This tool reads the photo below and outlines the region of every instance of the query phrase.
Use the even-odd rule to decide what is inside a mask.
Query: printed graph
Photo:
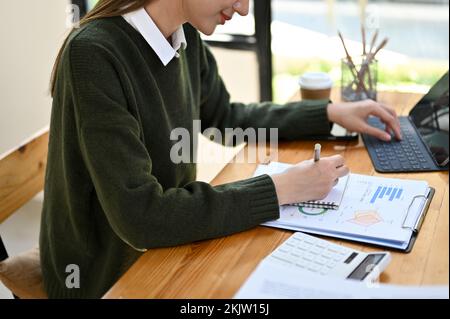
[[[387,200],[392,202],[392,201],[400,199],[403,192],[402,188],[383,186],[378,186],[370,201],[371,204],[373,204],[378,200]]]
[[[325,214],[328,210],[329,209],[321,208],[316,208],[302,207],[298,207],[298,211],[303,214],[306,215],[312,216],[321,215]]]
[[[378,223],[383,221],[383,220],[380,215],[377,211],[358,211],[354,213],[354,217],[347,221],[361,226],[367,227]]]

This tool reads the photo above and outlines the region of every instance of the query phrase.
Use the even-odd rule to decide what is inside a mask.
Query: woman
[[[174,142],[170,138],[171,131],[182,126],[192,132],[193,120],[201,120],[202,128],[216,127],[222,131],[226,128],[277,127],[281,138],[292,139],[308,134],[327,134],[333,121],[353,131],[364,132],[389,140],[390,135],[367,125],[365,121],[369,114],[379,116],[399,137],[399,126],[395,113],[389,108],[371,101],[346,104],[330,104],[326,101],[292,103],[287,107],[269,104],[247,105],[232,103],[219,75],[214,57],[201,40],[197,30],[210,35],[217,26],[232,18],[234,13],[244,15],[248,13],[249,0],[101,0],[67,39],[56,61],[52,81],[53,102],[45,193],[40,241],[41,258],[45,287],[50,297],[101,297],[146,249],[180,244],[232,234],[279,217],[278,205],[322,198],[329,192],[336,179],[349,173],[341,156],[324,157],[318,162],[306,161],[281,174],[270,177],[266,175],[215,187],[195,181],[196,169],[193,163],[174,164],[169,155]]]

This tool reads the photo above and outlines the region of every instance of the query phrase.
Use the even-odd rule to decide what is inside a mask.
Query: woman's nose
[[[238,13],[239,15],[244,16],[248,15],[249,11],[249,0],[237,0],[233,5],[233,7],[234,11]]]

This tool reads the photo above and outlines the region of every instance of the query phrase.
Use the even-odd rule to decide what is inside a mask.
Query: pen
[[[316,145],[315,143],[314,152],[314,162],[315,162],[319,161],[320,157],[321,148],[321,144],[317,143]]]

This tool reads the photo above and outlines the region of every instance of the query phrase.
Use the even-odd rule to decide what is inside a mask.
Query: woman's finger
[[[391,135],[393,133],[392,129],[388,126],[386,124],[385,128],[385,132]]]
[[[365,133],[373,136],[381,140],[386,141],[390,141],[391,139],[391,135],[382,130],[379,129],[369,125],[370,124],[364,123],[364,125],[362,129],[362,133]]]
[[[338,177],[343,177],[349,174],[349,169],[346,165],[342,166],[338,168],[337,169],[337,173]]]
[[[395,110],[392,108],[382,103],[380,103],[378,104],[382,107],[392,115],[397,122],[400,128],[400,122],[397,114]],[[400,129],[400,138],[402,138],[402,134]]]
[[[338,155],[334,155],[329,158],[334,162],[335,167],[339,167],[344,165],[345,161],[345,160],[342,155],[336,154]]]
[[[382,103],[377,103],[392,115],[392,116],[397,117],[396,111],[392,108]]]
[[[382,122],[383,122],[393,130],[395,134],[396,138],[401,139],[400,126],[395,117],[394,117],[387,111],[383,108],[377,104],[376,106],[372,108],[371,113],[371,114],[376,116],[380,118]]]

